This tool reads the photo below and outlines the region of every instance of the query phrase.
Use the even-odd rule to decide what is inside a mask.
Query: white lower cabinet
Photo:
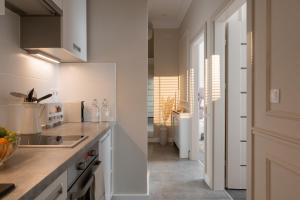
[[[33,200],[66,200],[67,198],[67,171],[66,171],[63,173],[53,182],[45,189]]]
[[[171,120],[172,125],[172,129],[174,136],[174,141],[179,150],[179,157],[182,158],[189,158],[190,143],[189,142],[191,138],[191,117],[189,113],[182,113],[172,112],[172,116]]]
[[[102,163],[103,169],[104,178],[105,194],[105,200],[111,200],[112,196],[112,130],[110,129],[105,135],[104,137],[100,139],[99,145],[99,149],[100,153],[99,154],[99,158]]]

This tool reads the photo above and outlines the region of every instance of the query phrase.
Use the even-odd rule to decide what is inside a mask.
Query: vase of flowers
[[[160,144],[164,146],[165,145],[167,144],[168,140],[167,122],[169,119],[171,115],[173,107],[175,102],[175,98],[167,97],[167,99],[162,98],[160,102],[160,106],[161,114],[162,123],[160,127]]]

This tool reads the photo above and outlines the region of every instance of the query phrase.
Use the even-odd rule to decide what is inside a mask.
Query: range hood
[[[60,6],[59,8],[60,1],[56,0],[6,0],[5,2],[7,8],[22,16],[25,15],[62,15],[62,10]]]
[[[63,5],[61,0],[6,0],[6,7],[16,13],[20,15],[21,31],[20,36],[21,48],[27,51],[31,55],[35,56],[48,61],[60,62],[64,63],[73,62],[86,62],[86,36],[86,24],[82,23],[84,27],[78,27],[81,23],[75,23],[76,27],[74,29],[73,14],[84,13],[85,16],[78,16],[82,19],[86,18],[86,12],[80,12],[80,10],[75,13],[67,9],[73,8],[69,5],[76,1],[70,0],[64,0],[65,9],[62,9]],[[77,10],[82,8],[77,7]]]

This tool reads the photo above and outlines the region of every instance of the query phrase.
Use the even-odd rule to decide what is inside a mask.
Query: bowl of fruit
[[[2,127],[0,127],[0,166],[4,164],[3,163],[13,155],[16,150],[18,145],[18,141],[16,133],[12,131]]]

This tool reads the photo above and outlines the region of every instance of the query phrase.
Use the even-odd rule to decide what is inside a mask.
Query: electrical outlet
[[[51,101],[53,102],[57,102],[58,100],[58,93],[59,95],[58,89],[50,89],[50,93],[52,94]]]
[[[271,89],[270,102],[276,104],[280,103],[280,90],[278,89]]]

